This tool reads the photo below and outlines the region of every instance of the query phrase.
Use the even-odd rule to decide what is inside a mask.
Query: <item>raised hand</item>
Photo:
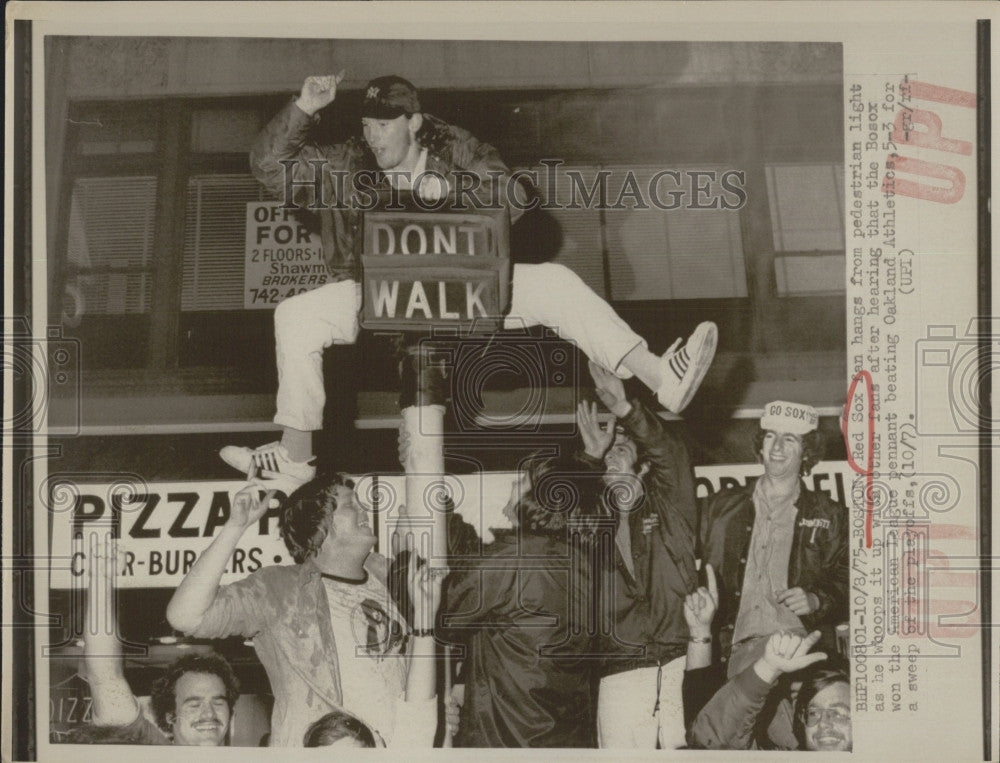
[[[622,407],[628,405],[627,399],[622,381],[611,372],[593,361],[589,361],[589,369],[595,384],[595,392],[603,404],[611,411],[617,415],[622,415]]]
[[[261,490],[257,484],[251,484],[239,491],[234,497],[229,518],[226,524],[243,531],[263,517],[270,503],[275,491],[269,490],[265,493],[263,499],[259,498]]]
[[[299,108],[311,116],[334,100],[336,95],[337,87],[344,77],[346,72],[342,71],[335,75],[315,76],[307,77],[304,83],[300,94],[296,102]]]
[[[457,734],[459,728],[461,711],[465,701],[465,683],[453,684],[451,693],[445,697],[445,720],[447,729],[447,733],[451,736]]]
[[[126,726],[135,719],[137,705],[125,677],[122,653],[125,646],[131,653],[140,654],[145,652],[145,647],[127,642],[118,632],[117,613],[116,579],[123,566],[123,554],[109,528],[86,533],[88,591],[83,636],[83,660],[81,674],[90,684],[90,692],[93,702],[93,721],[99,725],[110,726]]]
[[[417,555],[412,549],[409,555],[407,575],[408,588],[413,608],[413,627],[418,630],[432,630],[441,599],[443,581],[448,572],[447,568],[439,568],[431,569],[428,562],[417,568]]]
[[[718,590],[714,570],[710,564],[705,567],[708,586],[701,586],[693,593],[687,595],[685,599],[684,610],[685,619],[692,637],[709,637],[711,633],[711,627],[718,604]]]
[[[615,436],[615,418],[610,419],[606,426],[602,428],[598,419],[596,403],[588,403],[584,401],[577,405],[577,423],[583,443],[585,452],[590,456],[596,459],[602,459],[614,440]]]
[[[806,636],[783,632],[774,633],[769,639],[765,647],[764,655],[754,666],[759,676],[770,683],[783,673],[794,672],[826,659],[827,655],[823,652],[809,653],[810,649],[817,643],[821,636],[820,631],[816,630]]]

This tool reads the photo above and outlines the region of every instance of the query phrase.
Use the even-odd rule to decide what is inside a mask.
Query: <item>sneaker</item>
[[[714,322],[703,322],[698,325],[686,344],[677,349],[680,340],[665,353],[661,360],[662,381],[657,393],[657,398],[662,405],[673,413],[680,413],[688,404],[696,392],[713,360],[717,344],[718,330]]]
[[[278,442],[273,442],[254,449],[236,446],[226,446],[220,452],[220,457],[229,465],[248,475],[248,479],[254,475],[250,472],[259,472],[259,476],[266,481],[277,481],[281,483],[280,489],[288,495],[290,491],[315,478],[316,468],[308,462],[294,462],[289,459],[287,450]]]

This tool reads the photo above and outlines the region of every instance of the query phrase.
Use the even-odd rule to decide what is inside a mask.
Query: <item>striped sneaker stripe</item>
[[[671,369],[678,379],[682,379],[690,364],[690,360],[688,356],[686,347],[669,359],[668,364]]]
[[[277,464],[274,452],[272,451],[258,451],[253,454],[253,458],[259,467],[264,470],[277,471]]]

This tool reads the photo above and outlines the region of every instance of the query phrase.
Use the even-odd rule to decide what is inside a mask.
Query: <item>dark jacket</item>
[[[465,695],[455,747],[595,747],[595,712],[591,700],[591,673],[594,627],[587,627],[593,582],[590,538],[574,532],[537,533],[515,530],[494,530],[495,541],[483,547],[482,554],[451,557],[451,569],[440,610],[441,626],[438,632],[446,641],[461,644]],[[580,492],[581,502],[595,506],[598,497],[588,489],[598,485],[600,462],[580,462],[573,468],[593,470],[593,477],[585,480]]]
[[[616,546],[614,567],[604,579],[609,591],[611,622],[605,623],[603,646],[606,656],[603,669],[605,675],[641,667],[662,664],[685,654],[689,632],[683,613],[684,596],[697,589],[697,573],[695,567],[695,529],[697,525],[694,476],[686,446],[678,435],[666,427],[662,419],[636,400],[632,400],[632,410],[620,422],[637,446],[639,459],[648,461],[650,468],[644,478],[644,497],[640,505],[618,521],[628,521],[631,541],[631,565],[623,558],[621,548]],[[644,518],[655,517],[658,524],[647,534],[643,533]]]
[[[684,673],[682,684],[682,693],[685,729],[689,730],[702,710],[715,694],[726,683],[725,666],[719,662],[714,662],[706,667],[686,669]]]
[[[526,534],[519,539],[516,531],[496,531],[496,540],[484,548],[484,554],[474,565],[451,576],[443,605],[445,639],[466,645],[464,669],[465,697],[455,747],[591,747],[595,716],[590,705],[590,678],[585,654],[591,651],[591,637],[585,628],[574,633],[569,603],[585,594],[589,586],[589,568],[571,557],[565,538]]]
[[[808,630],[845,621],[848,617],[847,598],[849,563],[846,507],[830,499],[825,493],[810,491],[803,487],[795,504],[797,509],[788,572],[788,588],[800,587],[819,598],[819,609],[800,619]],[[720,600],[716,621],[722,628],[721,642],[727,648],[738,612],[755,515],[755,510],[752,498],[756,481],[752,479],[746,487],[726,489],[704,500],[699,531],[702,562],[712,564],[718,581]]]
[[[318,145],[309,139],[310,129],[320,120],[318,115],[309,116],[292,101],[270,121],[257,138],[250,154],[251,169],[255,177],[277,198],[319,211],[322,246],[327,267],[335,281],[349,279],[360,281],[360,264],[355,251],[355,238],[360,235],[361,216],[353,203],[355,181],[359,172],[370,169],[375,179],[362,181],[362,189],[387,188],[388,184],[378,175],[375,160],[361,138],[352,138],[339,145]],[[472,171],[484,181],[485,186],[479,196],[490,198],[488,172],[501,172],[505,177],[498,182],[506,184],[510,172],[494,147],[479,141],[467,131],[450,125],[428,114],[423,114],[423,124],[415,137],[420,146],[429,150],[426,169],[447,177],[456,170]],[[291,178],[295,184],[292,199],[286,199],[286,170],[280,161],[293,161]],[[516,183],[509,186],[523,204],[528,194]],[[317,177],[322,177],[322,199],[315,199],[313,183]],[[510,207],[511,223],[520,216],[521,210],[515,205]],[[330,171],[345,173],[341,179],[336,179]],[[448,181],[453,189],[459,186],[452,176]]]
[[[792,705],[783,684],[769,684],[759,677],[751,665],[727,682],[702,709],[688,731],[687,740],[691,747],[702,749],[757,749],[790,750],[799,749],[793,731]]]

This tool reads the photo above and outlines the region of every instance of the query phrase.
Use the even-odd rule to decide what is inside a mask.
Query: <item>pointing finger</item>
[[[714,603],[718,601],[718,588],[714,570],[711,564],[705,564],[705,570],[709,593]]]

